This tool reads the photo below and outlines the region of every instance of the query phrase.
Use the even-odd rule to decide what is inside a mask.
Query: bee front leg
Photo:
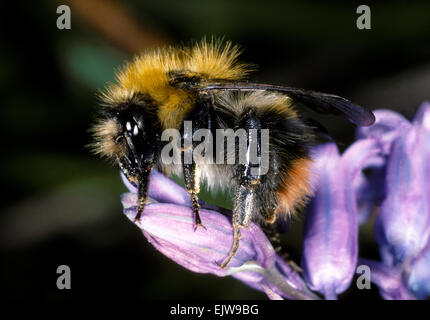
[[[200,190],[200,169],[198,165],[194,162],[191,164],[183,164],[183,171],[185,187],[190,195],[195,220],[194,229],[195,231],[199,227],[207,228],[202,224],[200,216],[200,207],[199,203],[198,194]]]
[[[140,221],[142,214],[146,204],[148,191],[149,179],[153,165],[153,161],[144,164],[137,170],[133,166],[129,156],[125,156],[118,160],[119,165],[123,173],[131,183],[137,187],[138,191],[137,193],[138,197],[137,203],[136,214],[134,222]]]
[[[147,168],[141,172],[137,179],[138,183],[138,198],[137,213],[135,217],[134,222],[136,222],[140,221],[142,214],[146,204],[147,198],[148,188],[149,182],[149,178],[151,171],[152,167],[148,165],[148,168]]]

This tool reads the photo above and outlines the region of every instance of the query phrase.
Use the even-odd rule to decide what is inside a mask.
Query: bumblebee
[[[93,151],[116,162],[124,174],[138,188],[137,221],[141,216],[145,206],[150,171],[155,168],[169,175],[175,174],[183,177],[185,186],[190,195],[195,221],[195,228],[203,226],[199,213],[199,202],[198,195],[201,182],[205,182],[210,187],[229,188],[234,196],[233,218],[234,240],[229,254],[219,265],[224,269],[238,250],[242,228],[247,228],[251,220],[272,225],[279,217],[290,217],[296,208],[304,205],[312,192],[310,181],[311,158],[310,148],[314,142],[316,127],[308,122],[296,109],[301,105],[321,113],[340,114],[356,125],[367,126],[374,122],[374,115],[365,109],[339,96],[290,87],[248,82],[246,77],[255,67],[237,61],[241,50],[229,42],[203,41],[190,47],[169,47],[145,52],[123,67],[117,74],[117,82],[109,84],[101,94],[102,106],[99,119],[92,129],[94,138],[92,145]],[[201,128],[213,132],[218,129],[242,129],[251,137],[251,131],[269,130],[268,150],[264,151],[257,144],[256,153],[260,160],[265,152],[269,160],[264,173],[259,170],[251,170],[263,164],[252,162],[246,156],[244,161],[228,164],[194,160],[177,164],[167,164],[162,161],[161,152],[166,143],[161,139],[164,129],[177,129],[184,140],[184,124],[191,120],[193,134]],[[256,134],[253,139],[261,143],[261,135]],[[225,141],[214,141],[217,146]],[[249,151],[251,140],[245,147]],[[187,148],[182,148],[180,152],[185,153]],[[191,148],[197,147],[193,141]]]

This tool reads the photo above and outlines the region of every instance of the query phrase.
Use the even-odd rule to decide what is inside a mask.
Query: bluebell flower
[[[427,294],[425,281],[430,275],[430,267],[424,272],[424,266],[428,266],[426,249],[429,245],[430,237],[430,103],[426,102],[422,104],[412,123],[409,122],[393,111],[375,112],[377,128],[359,129],[359,138],[366,138],[372,137],[380,142],[384,155],[378,168],[385,171],[385,175],[381,176],[379,183],[367,184],[366,193],[378,192],[384,195],[375,223],[374,233],[379,247],[384,268],[390,270],[391,275],[404,284],[405,279],[409,279],[408,287],[419,299]],[[386,297],[390,297],[384,288],[380,286],[381,294]],[[383,186],[383,193],[374,189]]]
[[[385,195],[375,225],[375,235],[379,245],[384,262],[390,265],[400,265],[418,254],[427,244],[430,234],[429,189],[430,169],[430,131],[429,127],[430,103],[423,103],[412,124],[393,111],[375,111],[376,123],[374,128],[359,129],[358,138],[375,137],[383,146],[383,150],[386,155],[383,163],[386,173],[379,185],[383,185]],[[375,183],[366,188],[368,193],[375,192],[378,184]]]
[[[341,157],[335,143],[329,143],[318,146],[315,150],[314,183],[316,189],[315,194],[306,211],[305,226],[305,235],[303,247],[302,264],[305,279],[311,289],[322,293],[326,299],[336,299],[338,295],[348,288],[355,272],[358,254],[358,219],[356,194],[353,181],[361,174],[362,170],[367,164],[367,160],[377,155],[380,149],[379,145],[374,139],[367,139],[357,142],[348,148]]]
[[[386,300],[415,300],[415,296],[412,294],[404,280],[401,270],[394,269],[388,266],[383,263],[370,260],[366,259],[359,259],[359,265],[366,265],[370,268],[371,272],[371,280],[374,284],[378,285],[381,296]]]
[[[411,123],[398,113],[387,110],[375,110],[376,121],[374,125],[357,131],[357,140],[341,156],[335,143],[327,143],[316,147],[313,154],[314,162],[311,179],[315,192],[306,209],[302,261],[303,275],[297,272],[277,254],[258,224],[251,223],[248,229],[243,230],[240,248],[226,270],[217,265],[229,253],[233,235],[230,211],[200,201],[202,218],[207,229],[200,228],[194,231],[194,222],[190,199],[187,191],[163,175],[155,171],[151,175],[149,190],[149,200],[141,220],[137,224],[148,241],[160,252],[187,269],[199,273],[209,273],[219,276],[233,276],[252,288],[265,292],[270,299],[319,299],[311,290],[319,292],[327,299],[335,299],[350,286],[358,263],[368,265],[371,271],[371,281],[379,287],[383,299],[420,299],[430,296],[430,103],[424,103]],[[382,262],[358,258],[358,225],[368,222],[370,215],[375,215],[375,238],[379,246]],[[129,192],[122,196],[124,212],[133,223],[136,212],[137,189],[122,175]]]
[[[430,241],[425,248],[411,261],[407,271],[407,285],[411,292],[419,299],[425,299],[430,297]]]
[[[319,299],[307,287],[299,275],[284,261],[278,256],[270,242],[257,224],[251,223],[247,229],[242,232],[240,249],[229,264],[229,268],[225,269],[220,268],[218,264],[229,253],[233,235],[233,228],[231,222],[231,213],[226,210],[211,206],[203,202],[200,213],[207,229],[200,228],[194,231],[194,220],[188,193],[181,187],[168,178],[155,171],[151,175],[149,190],[150,198],[140,221],[135,222],[137,196],[135,187],[122,175],[123,179],[130,192],[121,195],[125,215],[140,228],[147,239],[156,249],[169,258],[187,269],[199,273],[209,273],[219,276],[227,276],[231,275],[248,285],[264,292],[272,299],[288,298],[293,299]]]
[[[359,218],[360,225],[366,223],[374,211],[375,207],[379,207],[386,196],[386,183],[385,179],[386,173],[386,162],[391,151],[391,147],[394,140],[405,133],[410,129],[411,125],[409,121],[401,115],[390,110],[374,110],[375,122],[372,126],[366,127],[357,127],[357,140],[373,138],[380,144],[380,153],[372,159],[368,159],[368,167],[372,169],[367,177],[362,173],[354,182],[357,195]]]
[[[416,256],[427,244],[430,234],[430,213],[429,209],[430,193],[430,132],[423,128],[420,121],[416,119],[413,125],[407,133],[398,137],[393,143],[387,163],[386,184],[386,197],[382,204],[375,226],[377,240],[381,248],[381,252],[385,263],[393,265],[399,265]]]

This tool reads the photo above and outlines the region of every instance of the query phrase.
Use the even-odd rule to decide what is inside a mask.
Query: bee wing
[[[351,122],[360,126],[369,126],[373,124],[375,120],[373,113],[358,105],[354,104],[350,101],[337,95],[323,93],[297,88],[254,83],[240,82],[227,82],[223,83],[217,83],[209,84],[199,88],[200,91],[215,90],[246,91],[260,90],[273,91],[286,94],[296,102],[302,104],[311,109],[320,113],[338,114],[342,114]]]

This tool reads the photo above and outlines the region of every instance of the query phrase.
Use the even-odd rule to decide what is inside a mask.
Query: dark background
[[[0,23],[1,43],[0,58],[2,154],[1,158],[0,271],[0,292],[3,297],[16,298],[36,297],[57,299],[86,297],[90,298],[205,299],[249,299],[266,297],[233,279],[194,274],[171,262],[150,246],[137,229],[121,213],[120,194],[125,191],[117,170],[89,153],[85,146],[89,141],[88,129],[97,104],[96,91],[114,78],[114,70],[135,53],[145,48],[165,44],[186,44],[205,35],[224,36],[245,48],[242,60],[259,64],[259,71],[251,78],[256,81],[289,85],[342,95],[370,109],[385,108],[397,110],[411,118],[421,102],[430,98],[430,1],[380,1],[376,4],[368,3],[372,11],[372,30],[357,30],[356,25],[358,1],[286,1],[282,2],[217,0],[213,1],[190,0],[124,1],[79,0],[58,2],[45,0],[24,2],[2,1]],[[319,118],[344,149],[353,139],[354,127],[340,118]],[[300,261],[301,243],[301,222],[299,218],[283,240],[296,261]],[[361,229],[360,255],[377,259],[377,250],[373,242],[370,223]],[[70,265],[72,272],[72,291],[59,291],[56,287],[56,267],[62,264]],[[56,9],[61,3],[71,6],[72,30],[58,30]],[[340,298],[378,298],[377,292],[365,293],[351,289]],[[228,206],[229,201],[218,195],[214,202]],[[204,193],[202,197],[211,202],[210,195]]]

